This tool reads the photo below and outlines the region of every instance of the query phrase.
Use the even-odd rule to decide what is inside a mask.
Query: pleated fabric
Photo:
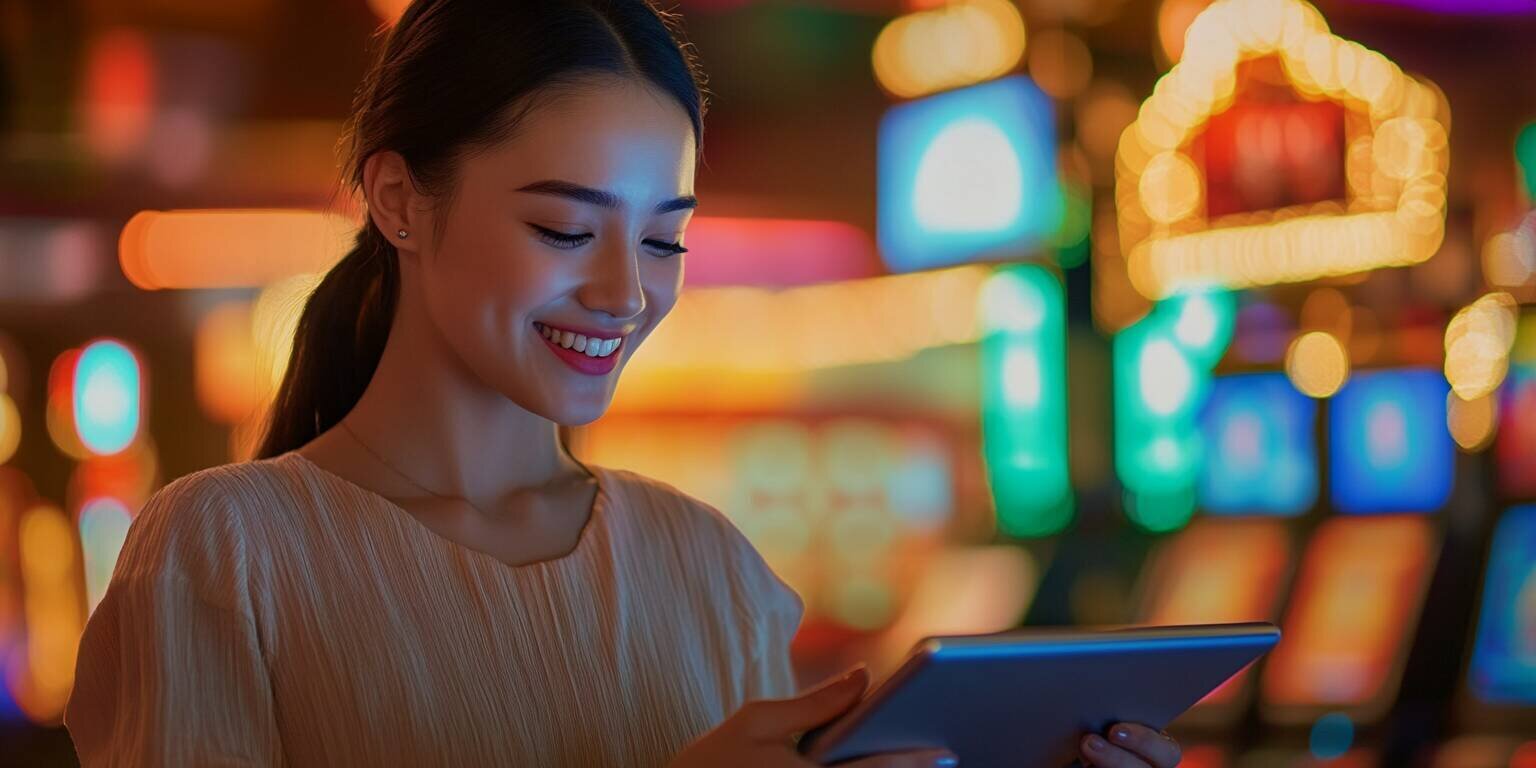
[[[723,513],[667,484],[624,470],[589,466],[599,481],[592,511],[575,549],[561,558],[514,567],[434,533],[394,503],[319,467],[297,453],[214,468],[176,480],[153,497],[132,524],[107,593],[86,624],[64,720],[83,765],[662,766],[688,743],[753,698],[783,698],[796,692],[787,647],[801,620],[803,605]]]

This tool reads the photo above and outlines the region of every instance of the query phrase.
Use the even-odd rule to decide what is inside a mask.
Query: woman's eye
[[[573,248],[583,244],[593,236],[587,233],[575,234],[568,234],[536,225],[530,225],[539,235],[541,240],[556,247],[563,248]]]
[[[530,224],[542,241],[559,248],[568,249],[577,247],[587,242],[594,236],[589,233],[570,234]],[[670,256],[685,253],[689,250],[679,243],[654,240],[644,240],[645,244],[660,251],[666,256]]]
[[[644,243],[649,245],[663,252],[666,256],[670,256],[685,253],[689,250],[678,243],[653,240],[648,240]]]

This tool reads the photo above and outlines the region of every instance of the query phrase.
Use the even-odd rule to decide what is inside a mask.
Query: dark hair
[[[355,190],[361,187],[365,162],[374,153],[391,149],[403,155],[415,186],[443,203],[450,198],[458,160],[466,154],[509,137],[542,97],[580,86],[596,74],[638,78],[675,98],[691,117],[698,146],[702,147],[702,119],[706,106],[703,78],[690,45],[682,40],[676,17],[653,8],[647,0],[414,0],[393,28],[356,96],[344,144],[346,152],[345,180]],[[307,301],[298,324],[290,359],[257,455],[268,458],[298,448],[339,422],[356,405],[377,367],[392,324],[399,286],[398,252],[367,217],[350,252],[330,270]]]

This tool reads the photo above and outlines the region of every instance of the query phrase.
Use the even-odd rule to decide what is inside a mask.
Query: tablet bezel
[[[1252,646],[1255,661],[1279,643],[1280,629],[1268,621],[1201,625],[1040,628],[981,635],[927,637],[918,643],[908,655],[899,668],[838,719],[802,735],[797,747],[799,753],[811,759],[820,759],[852,735],[905,683],[933,663],[940,661],[951,662],[968,658],[989,659],[1012,657],[1057,657],[1077,653],[1100,653],[1117,648],[1147,649],[1149,643],[1156,647],[1185,650],[1205,644],[1228,648]]]

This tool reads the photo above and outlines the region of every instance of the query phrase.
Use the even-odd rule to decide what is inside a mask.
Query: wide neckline
[[[398,518],[403,518],[408,526],[452,549],[468,553],[470,557],[481,558],[502,568],[516,571],[554,567],[574,560],[588,548],[597,528],[602,524],[609,501],[608,488],[603,468],[582,463],[593,477],[597,487],[589,513],[576,542],[571,549],[556,557],[516,564],[505,561],[489,553],[447,537],[434,530],[393,500],[321,466],[297,451],[291,451],[277,457],[278,461],[290,456],[323,480],[348,488],[385,508]]]

